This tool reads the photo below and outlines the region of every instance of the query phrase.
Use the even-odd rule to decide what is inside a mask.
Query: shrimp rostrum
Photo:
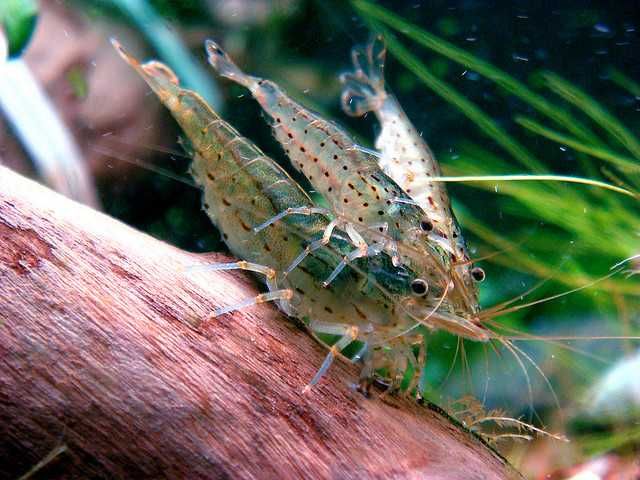
[[[365,385],[383,369],[387,372],[383,380],[395,387],[410,369],[414,371],[413,386],[423,366],[424,358],[413,346],[422,345],[423,325],[435,328],[427,320],[438,313],[443,301],[414,287],[419,275],[406,265],[395,265],[391,256],[384,252],[371,256],[353,257],[349,267],[335,271],[345,258],[351,258],[354,247],[350,234],[334,226],[328,239],[326,233],[330,223],[322,208],[317,207],[303,189],[274,161],[222,119],[194,92],[181,88],[175,75],[167,66],[154,61],[142,65],[114,41],[114,45],[120,54],[143,78],[175,118],[193,146],[193,161],[190,172],[203,193],[203,208],[220,231],[230,251],[242,260],[237,262],[211,265],[212,270],[242,269],[254,272],[265,281],[267,292],[235,305],[222,306],[212,314],[219,315],[253,304],[272,301],[286,314],[301,320],[315,337],[329,348],[329,354],[310,384],[317,383],[334,359],[348,347],[354,352],[349,359],[363,363],[361,379]],[[460,317],[460,335],[483,341],[488,339],[488,330],[470,321]],[[256,228],[282,212],[293,210],[301,214],[285,215],[263,228]],[[334,278],[328,285],[325,280],[333,274]]]

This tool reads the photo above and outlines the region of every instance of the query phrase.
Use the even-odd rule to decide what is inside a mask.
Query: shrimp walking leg
[[[406,359],[407,363],[411,368],[413,372],[407,388],[405,389],[406,394],[411,394],[413,390],[417,387],[420,377],[422,370],[421,368],[423,365],[420,358],[416,358],[413,351],[411,347],[407,345],[403,350],[402,348],[402,353]],[[399,379],[402,381],[402,378]],[[420,348],[422,349],[422,345]]]
[[[241,270],[250,271],[261,274],[265,276],[266,283],[270,290],[274,290],[277,288],[275,282],[276,272],[273,268],[255,263],[244,261],[236,261],[238,262],[220,263],[211,264],[205,266],[206,270],[211,271],[218,271]]]
[[[367,247],[363,250],[359,248],[351,252],[343,258],[330,275],[322,284],[323,287],[327,287],[341,272],[345,267],[353,261],[359,258],[370,256],[374,256],[380,253],[381,249],[379,246],[370,246],[372,247]]]
[[[359,329],[355,326],[332,324],[317,322],[312,322],[310,326],[313,331],[317,333],[337,334],[342,336],[335,344],[331,346],[327,355],[321,366],[307,386],[303,389],[303,393],[307,392],[315,385],[319,382],[322,377],[327,371],[333,362],[334,358],[351,343],[358,338]]]
[[[255,233],[259,232],[287,216],[297,214],[309,216],[310,215],[317,214],[330,215],[330,211],[326,209],[318,207],[290,207],[274,216],[269,219],[263,223],[257,226],[253,229]]]
[[[224,314],[245,308],[249,306],[272,301],[289,301],[293,296],[293,291],[290,289],[281,289],[283,290],[278,290],[267,292],[226,307],[222,307],[215,309],[212,315],[214,318]]]
[[[362,361],[363,365],[359,375],[358,385],[357,387],[360,392],[366,396],[369,396],[370,389],[372,385],[374,377],[374,365],[372,351],[369,342],[364,342],[362,349],[353,357],[354,361],[358,360]]]
[[[331,236],[338,222],[334,218],[327,226],[324,230],[321,238],[312,242],[308,245],[305,248],[293,261],[287,268],[284,273],[287,275],[293,271],[308,255],[314,251],[319,249],[325,246],[330,242]]]
[[[353,224],[348,223],[344,225],[344,229],[351,241],[357,248],[343,259],[330,276],[323,284],[324,287],[328,286],[349,262],[361,257],[378,255],[382,250],[382,247],[375,246],[369,247],[361,235],[358,233]],[[327,226],[324,231],[321,239],[312,242],[299,254],[285,271],[285,276],[292,271],[312,252],[325,246],[330,242],[331,236],[335,228],[340,225],[339,221],[334,218]]]
[[[273,268],[255,263],[244,261],[238,261],[239,262],[220,263],[208,265],[206,269],[217,271],[240,270],[250,271],[261,274],[265,276],[266,283],[270,291],[242,301],[233,305],[222,307],[215,309],[212,315],[214,318],[227,313],[258,304],[277,300],[285,311],[289,310],[288,306],[288,302],[293,296],[293,291],[289,289],[278,289],[275,281],[276,277],[276,273]]]

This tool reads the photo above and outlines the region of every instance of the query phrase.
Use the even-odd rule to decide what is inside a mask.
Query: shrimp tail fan
[[[340,78],[344,86],[341,97],[342,110],[349,116],[361,116],[368,112],[376,110],[384,100],[386,96],[384,85],[384,76],[383,72],[386,54],[386,50],[382,36],[378,35],[371,40],[367,45],[354,47],[352,52],[353,71],[342,74]]]

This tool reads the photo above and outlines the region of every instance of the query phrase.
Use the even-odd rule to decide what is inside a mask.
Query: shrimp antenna
[[[640,336],[617,336],[613,335],[591,336],[581,336],[563,335],[543,336],[531,334],[511,327],[506,326],[491,320],[485,320],[493,327],[516,335],[503,336],[511,341],[540,341],[552,344],[558,347],[584,356],[605,364],[610,364],[609,360],[579,348],[563,343],[564,341],[591,340],[640,340]]]
[[[622,269],[616,269],[616,270],[606,275],[596,279],[584,285],[553,295],[540,299],[524,304],[518,305],[502,310],[495,312],[490,310],[486,312],[492,315],[493,318],[500,316],[532,306],[554,300],[573,293],[589,288],[619,273]],[[482,311],[478,316],[481,320],[485,319]]]
[[[499,303],[491,307],[485,308],[482,312],[487,314],[491,312],[499,311],[500,309],[505,307],[519,300],[523,300],[524,298],[540,288],[549,281],[553,279],[567,260],[566,258],[559,263],[552,274],[542,279],[528,289],[513,297],[512,298]]]
[[[610,270],[614,270],[623,265],[634,260],[639,259],[640,259],[640,254],[636,254],[634,255],[629,257],[613,265],[610,269]]]
[[[97,145],[90,145],[90,148],[96,152],[106,157],[129,163],[152,172],[169,178],[173,180],[194,188],[199,188],[194,181],[173,172],[167,169],[153,165],[149,162],[144,161],[138,158],[128,158],[122,155],[119,155],[112,151]]]
[[[482,256],[473,258],[466,261],[456,262],[453,263],[453,266],[463,266],[487,260],[494,257],[501,255],[516,249],[523,246],[537,231],[539,227],[537,224],[531,231],[524,235],[524,237],[517,241],[512,242],[509,246],[486,254]]]
[[[136,147],[141,147],[148,150],[165,153],[174,156],[186,159],[191,159],[192,155],[188,154],[187,152],[178,150],[161,145],[152,143],[132,142],[126,140],[116,135],[105,135],[104,138],[107,142],[122,145]]]

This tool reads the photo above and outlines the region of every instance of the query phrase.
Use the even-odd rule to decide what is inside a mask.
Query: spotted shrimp
[[[375,147],[379,152],[379,165],[427,214],[433,225],[431,239],[452,255],[461,260],[456,268],[458,275],[468,280],[471,277],[477,281],[484,280],[484,272],[479,268],[472,268],[468,250],[460,227],[452,211],[445,184],[431,179],[442,176],[440,167],[432,151],[408,118],[397,99],[385,89],[384,72],[386,50],[382,36],[377,36],[365,46],[352,48],[353,71],[340,76],[344,86],[341,97],[342,110],[350,116],[361,116],[368,112],[373,112],[380,123],[381,130],[375,142]]]
[[[217,316],[257,303],[274,302],[287,315],[300,319],[314,336],[329,349],[326,359],[307,387],[317,384],[337,356],[353,343],[356,353],[349,358],[362,363],[361,383],[367,385],[382,368],[388,372],[383,379],[396,387],[409,369],[414,372],[412,387],[417,383],[417,376],[424,366],[424,352],[414,353],[413,345],[423,345],[421,325],[436,326],[430,319],[445,315],[439,312],[442,303],[428,295],[416,294],[414,286],[417,275],[407,266],[396,266],[389,255],[383,252],[375,256],[354,259],[350,269],[342,269],[328,286],[323,282],[354,248],[348,234],[334,227],[329,240],[300,259],[296,260],[312,243],[321,241],[330,222],[300,186],[273,160],[216,114],[198,94],[180,87],[177,77],[167,66],[155,61],[141,64],[114,41],[117,51],[143,78],[175,118],[193,145],[193,158],[190,173],[203,192],[203,209],[219,229],[230,251],[242,260],[236,262],[210,265],[211,270],[247,270],[255,273],[264,280],[268,291],[234,305],[220,307],[212,315]],[[457,334],[478,341],[488,341],[490,331],[462,317],[456,321]],[[305,209],[306,215],[288,215],[262,229],[253,228],[289,208]],[[295,268],[289,268],[295,260]]]
[[[346,131],[294,101],[275,82],[245,74],[215,42],[208,40],[206,44],[210,63],[220,75],[246,87],[271,119],[275,137],[284,148],[294,167],[303,174],[331,206],[332,219],[324,235],[324,243],[329,240],[332,228],[340,227],[344,230],[357,248],[343,260],[325,282],[327,286],[339,271],[355,259],[384,252],[391,256],[396,265],[404,264],[420,275],[413,284],[415,293],[432,296],[442,302],[437,314],[430,317],[429,324],[457,333],[459,325],[470,321],[479,312],[477,282],[478,276],[462,275],[470,266],[466,252],[462,258],[444,248],[440,241],[434,241],[435,220],[426,212],[391,178],[379,168],[377,156],[358,145]],[[289,215],[306,213],[303,208],[292,207],[275,215],[258,228],[263,228]],[[321,245],[317,244],[307,248],[306,253]],[[460,264],[466,265],[463,270],[456,267]]]

